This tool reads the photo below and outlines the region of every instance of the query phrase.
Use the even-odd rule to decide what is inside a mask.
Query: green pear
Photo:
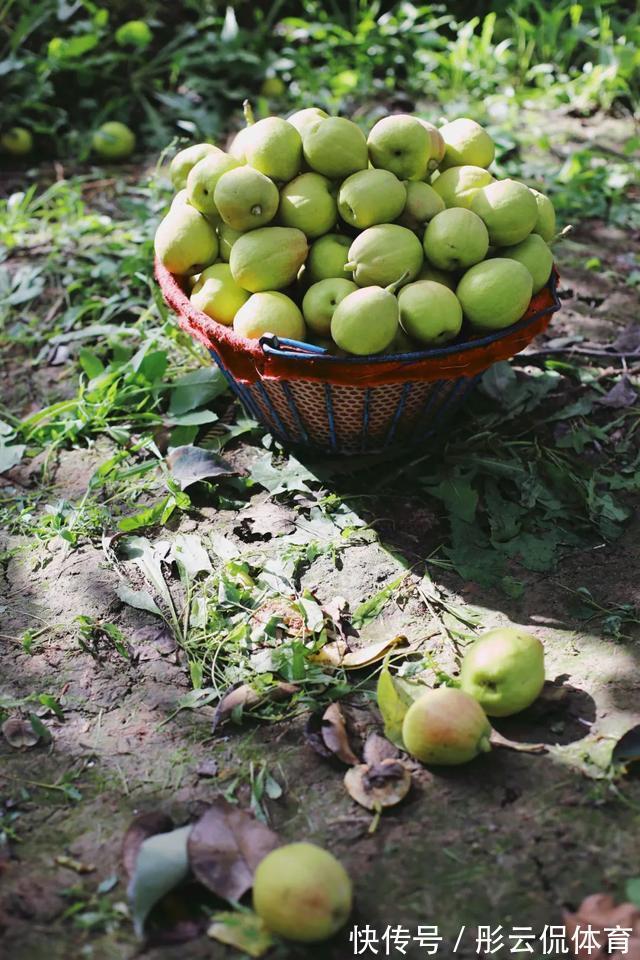
[[[424,180],[427,174],[429,162],[432,158],[432,142],[430,134],[425,125],[416,118],[405,114],[386,116],[378,121],[371,130],[367,142],[371,162],[374,167],[382,168],[394,173],[400,180]]]
[[[464,313],[474,328],[488,331],[501,329],[509,326],[522,317],[531,301],[533,283],[530,272],[524,265],[514,260],[499,257],[484,261],[473,266],[463,275],[456,289],[456,294],[462,306]]]
[[[169,173],[171,181],[175,189],[179,191],[185,188],[188,175],[192,168],[202,159],[210,154],[224,152],[212,144],[206,143],[199,143],[183,149],[178,152],[173,158],[170,164]]]
[[[488,716],[497,717],[510,716],[529,707],[540,696],[545,680],[544,651],[542,643],[534,636],[516,628],[497,628],[482,635],[465,654],[461,666],[460,681],[461,689],[476,699]]]
[[[335,225],[337,218],[337,204],[332,184],[327,178],[317,173],[312,172],[301,174],[281,189],[280,197],[279,220],[284,226],[298,228],[310,238],[316,238],[329,232]]]
[[[447,271],[466,269],[484,259],[489,248],[489,236],[483,221],[471,211],[464,208],[449,208],[436,215],[429,223],[424,235],[423,245],[426,256],[430,263],[437,268]]]
[[[278,291],[261,291],[252,295],[238,310],[233,321],[233,329],[238,335],[251,339],[258,339],[267,333],[298,340],[305,340],[306,330],[303,317],[298,307],[291,298]]]
[[[187,189],[183,188],[176,193],[171,202],[170,209],[171,210],[178,208],[185,205],[191,206],[189,202]]]
[[[452,167],[438,175],[432,184],[434,189],[442,198],[446,207],[462,207],[469,208],[474,197],[480,188],[493,183],[494,179],[488,171],[481,167],[470,165],[465,165],[457,167]]]
[[[351,271],[345,270],[345,265],[348,259],[349,250],[352,239],[335,233],[330,233],[315,240],[311,246],[306,266],[309,279],[312,283],[332,277],[339,277],[350,280],[352,276]]]
[[[235,281],[244,289],[255,292],[284,289],[294,281],[308,254],[307,240],[303,232],[296,229],[281,227],[264,227],[244,233],[236,240],[231,249],[229,263]]]
[[[471,761],[481,753],[491,751],[490,739],[492,730],[489,720],[476,700],[464,691],[449,687],[428,690],[411,704],[403,720],[402,735],[405,748],[413,757],[426,764],[441,765],[458,765]]]
[[[191,302],[196,308],[223,325],[231,326],[238,311],[249,299],[250,294],[239,286],[234,280],[229,266],[225,263],[217,263],[202,271],[192,289],[190,298]]]
[[[219,216],[215,202],[215,189],[219,180],[224,173],[240,166],[237,160],[222,151],[210,152],[193,166],[187,177],[187,190],[190,204],[206,216]]]
[[[299,173],[302,159],[302,143],[300,135],[296,129],[284,119],[277,117],[267,117],[250,126],[242,144],[244,148],[247,163],[274,181],[287,182],[295,177]]]
[[[444,285],[455,292],[458,282],[457,274],[435,268],[426,260],[423,267],[418,275],[417,280],[430,280]]]
[[[401,214],[397,219],[398,223],[417,233],[422,235],[426,225],[437,214],[445,210],[445,203],[439,194],[429,185],[423,182],[413,181],[406,182],[406,202]]]
[[[394,221],[402,212],[405,207],[407,190],[394,174],[382,169],[369,169],[356,172],[344,180],[338,193],[338,209],[343,220],[351,226],[362,229],[378,224]]]
[[[439,131],[445,143],[445,153],[440,166],[441,170],[463,165],[471,165],[484,168],[488,168],[494,159],[495,153],[494,143],[489,135],[476,121],[466,118],[459,118],[442,126]]]
[[[244,231],[238,231],[234,230],[222,221],[216,226],[219,243],[219,256],[224,262],[229,262],[231,249],[236,240],[243,235]]]
[[[491,244],[495,246],[510,246],[518,243],[531,233],[538,217],[538,207],[534,196],[527,186],[512,179],[506,179],[482,187],[472,199],[470,209],[483,220],[487,228]]]
[[[424,257],[422,246],[414,233],[406,228],[395,224],[379,224],[365,230],[356,237],[349,248],[349,260],[345,266],[352,271],[354,281],[361,287],[376,285],[386,287],[406,270],[408,281],[415,279],[422,266]]]
[[[287,122],[296,128],[302,138],[309,127],[315,124],[319,120],[326,119],[330,116],[323,110],[316,107],[312,107],[299,110],[287,117]]]
[[[241,232],[251,230],[265,225],[273,219],[278,209],[280,198],[277,187],[268,177],[249,166],[238,166],[222,174],[214,189],[214,204],[222,220],[233,229]]]
[[[420,118],[416,118],[425,128],[429,135],[431,144],[430,151],[430,158],[427,165],[427,171],[430,173],[439,168],[445,153],[446,146],[439,128],[427,121]]]
[[[398,297],[401,327],[409,336],[423,344],[437,347],[454,339],[461,330],[463,317],[462,308],[455,294],[443,284],[423,279],[407,285],[400,290]]]
[[[253,885],[253,908],[268,929],[280,937],[297,942],[310,943],[327,940],[346,924],[352,908],[352,885],[348,874],[340,862],[327,851],[311,843],[299,842],[277,848],[260,861],[256,870]]]
[[[518,244],[500,249],[498,256],[515,260],[523,264],[531,274],[533,282],[533,294],[537,293],[545,286],[549,279],[553,265],[553,255],[549,247],[538,233],[532,233]]]
[[[312,170],[332,179],[343,179],[356,172],[368,168],[368,155],[366,138],[358,126],[347,118],[329,117],[307,126],[303,134],[303,151],[305,160]]]
[[[33,137],[30,131],[24,127],[14,126],[4,131],[0,136],[0,151],[7,153],[13,156],[26,156],[33,150]]]
[[[338,304],[348,295],[358,289],[357,285],[350,280],[339,278],[328,278],[313,284],[306,293],[302,302],[302,310],[306,324],[313,331],[323,336],[330,335],[332,317]]]
[[[183,204],[167,213],[157,228],[154,241],[155,254],[170,272],[180,275],[192,273],[210,265],[216,260],[218,253],[218,243],[215,229],[202,214],[188,204]]]
[[[102,158],[109,160],[119,160],[128,158],[134,151],[136,144],[135,134],[125,124],[118,121],[111,121],[103,124],[94,132],[92,139],[92,150]]]
[[[554,207],[552,201],[544,194],[530,187],[531,192],[535,198],[538,210],[537,218],[532,232],[541,236],[543,240],[549,243],[554,239],[556,231],[556,217]]]
[[[399,309],[395,291],[399,285],[407,279],[407,273],[385,288],[375,285],[359,289],[347,295],[336,307],[331,322],[331,336],[337,345],[348,353],[363,356],[382,352],[389,347],[397,333],[399,322]]]

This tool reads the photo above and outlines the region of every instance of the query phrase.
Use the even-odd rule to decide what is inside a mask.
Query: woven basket
[[[547,286],[533,298],[523,318],[511,327],[480,338],[468,339],[441,348],[402,354],[343,358],[327,354],[322,348],[268,335],[257,341],[245,339],[193,307],[179,280],[156,260],[155,273],[166,302],[176,312],[180,326],[205,346],[250,415],[266,426],[285,446],[301,446],[346,455],[380,452],[391,447],[419,444],[436,432],[461,405],[477,381],[493,363],[513,357],[545,329],[560,304],[557,293],[558,273],[554,270]]]

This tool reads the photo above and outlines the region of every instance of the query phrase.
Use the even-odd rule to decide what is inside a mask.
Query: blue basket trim
[[[329,429],[331,448],[334,452],[338,450],[337,440],[333,407],[331,385],[327,383],[324,386],[326,410]]]
[[[413,386],[413,382],[408,382],[403,385],[396,409],[386,436],[384,442],[383,446],[386,447],[391,443],[395,435],[399,420],[404,409],[406,401]]]
[[[309,443],[309,437],[304,425],[302,417],[296,405],[289,383],[285,381],[281,381],[280,385],[282,389],[292,416],[295,422],[302,441],[307,444]]]

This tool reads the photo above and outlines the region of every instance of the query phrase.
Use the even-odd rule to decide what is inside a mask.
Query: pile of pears
[[[169,173],[177,193],[155,236],[155,253],[168,270],[181,277],[195,307],[248,339],[256,339],[267,333],[313,343],[337,355],[399,353],[440,346],[458,338],[465,322],[470,336],[506,328],[522,317],[532,298],[548,281],[554,264],[550,246],[556,231],[554,207],[547,196],[513,179],[496,179],[489,170],[496,152],[490,135],[474,119],[458,118],[439,127],[410,114],[389,115],[375,122],[367,137],[356,123],[314,107],[301,110],[285,119],[273,116],[254,122],[249,105],[244,106],[248,122],[225,151],[209,143],[196,144],[176,153]]]

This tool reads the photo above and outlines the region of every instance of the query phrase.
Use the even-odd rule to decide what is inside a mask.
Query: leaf
[[[239,475],[239,471],[217,454],[207,450],[190,445],[174,448],[167,457],[167,463],[173,478],[178,482],[180,489],[184,490],[195,483],[207,479],[235,476]]]
[[[403,749],[402,728],[405,715],[413,700],[394,679],[389,670],[387,665],[384,665],[379,676],[377,686],[377,704],[383,719],[385,736],[395,745]]]
[[[618,409],[634,406],[638,401],[638,394],[628,376],[624,375],[604,396],[599,398],[596,402],[600,405]]]
[[[142,938],[146,918],[155,904],[185,879],[189,870],[187,851],[187,840],[192,829],[190,824],[174,830],[155,835],[145,840],[140,847],[134,871],[129,884],[127,893],[131,906],[131,913],[134,929],[138,937]]]
[[[227,391],[228,385],[226,380],[220,369],[212,365],[189,373],[174,381],[171,387],[171,397],[169,405],[169,413],[173,418],[195,410],[203,406]]]
[[[122,601],[132,607],[162,616],[162,613],[149,592],[145,590],[135,590],[125,583],[121,581],[116,588],[116,594]]]
[[[352,620],[353,625],[357,630],[376,619],[397,588],[406,578],[407,574],[403,573],[373,596],[358,606],[354,612]]]
[[[182,568],[189,579],[193,579],[201,573],[212,573],[212,565],[199,537],[194,534],[179,534],[174,540],[170,556]]]
[[[250,472],[250,477],[253,482],[261,485],[273,495],[286,491],[292,491],[309,492],[308,482],[318,484],[317,478],[291,455],[284,465],[277,467],[272,465],[272,454],[268,454],[253,465]]]
[[[15,444],[7,447],[4,443],[0,442],[0,474],[4,473],[18,464],[22,460],[26,447],[24,444]]]
[[[359,669],[373,664],[384,658],[391,649],[398,646],[405,646],[408,642],[407,638],[403,635],[399,635],[387,640],[361,647],[355,650],[350,651],[344,655],[340,664],[344,669]]]
[[[127,878],[131,879],[135,871],[136,862],[142,843],[148,838],[157,834],[170,832],[173,828],[173,821],[169,816],[159,811],[153,811],[138,816],[131,823],[124,837],[122,847],[122,860]]]
[[[388,740],[377,733],[373,732],[366,739],[363,750],[363,758],[366,765],[374,765],[386,759],[397,759],[399,754],[397,748]]]
[[[478,493],[471,485],[469,478],[464,477],[460,469],[456,469],[436,486],[425,486],[425,491],[443,502],[449,513],[469,523],[474,522],[478,501]]]
[[[399,759],[389,758],[372,765],[363,764],[353,767],[346,772],[344,779],[345,788],[351,797],[362,806],[370,810],[378,810],[396,805],[404,799],[410,790],[412,781],[411,774],[405,763]]]
[[[611,759],[612,765],[622,768],[622,772],[627,773],[630,766],[636,763],[640,760],[640,725],[637,725],[626,732],[616,743],[613,748]]]
[[[295,531],[295,512],[288,508],[269,499],[244,510],[238,515],[238,521],[234,529],[244,540],[255,539],[268,540],[272,538],[289,534]]]
[[[628,901],[635,905],[636,907],[640,907],[640,877],[632,877],[627,880],[625,886],[625,895]]]
[[[234,714],[239,719],[244,711],[252,709],[266,702],[276,702],[287,699],[299,691],[298,685],[284,682],[279,682],[259,693],[248,684],[240,684],[225,694],[218,704],[213,720],[212,729],[214,730],[222,723]]]
[[[209,937],[222,943],[231,946],[253,958],[262,957],[274,944],[272,936],[260,917],[252,912],[244,910],[240,912],[224,912],[215,914],[211,925],[207,931]]]
[[[194,825],[188,838],[188,853],[189,863],[196,878],[206,887],[217,895],[230,901],[238,901],[252,886],[255,869],[265,856],[280,845],[279,837],[268,827],[244,811],[221,799],[211,805]]]
[[[11,747],[18,749],[22,749],[34,747],[41,739],[40,735],[34,728],[30,722],[20,717],[10,717],[2,725],[2,734]]]
[[[547,752],[547,745],[540,743],[523,743],[511,740],[505,737],[494,729],[492,729],[490,737],[490,743],[493,748],[502,748],[524,753],[533,754],[541,754]]]
[[[353,752],[349,739],[345,717],[339,704],[335,703],[329,705],[323,713],[320,725],[320,733],[323,743],[330,753],[348,765],[354,765],[359,763],[358,757]]]
[[[500,361],[492,365],[483,375],[481,379],[481,390],[493,399],[501,403],[505,395],[516,382],[517,378],[515,372],[508,362],[504,361]]]

